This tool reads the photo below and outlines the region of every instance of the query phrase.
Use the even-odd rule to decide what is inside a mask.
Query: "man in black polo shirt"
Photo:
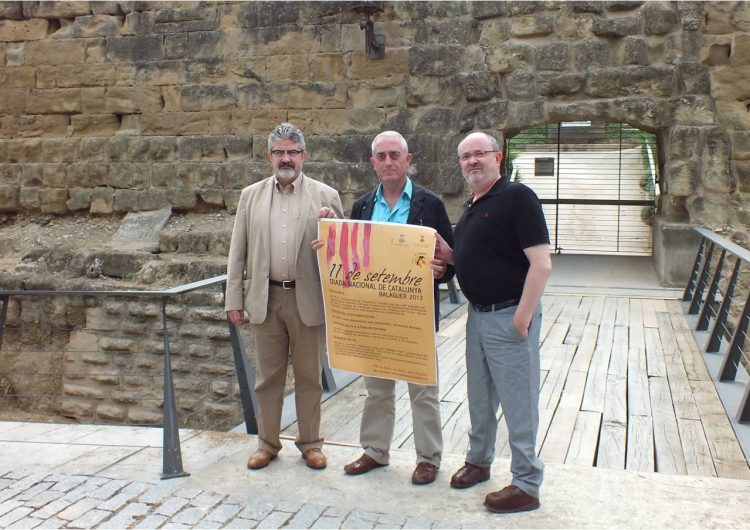
[[[539,508],[539,491],[543,476],[543,465],[536,455],[535,447],[538,424],[538,405],[540,378],[539,341],[541,318],[540,299],[551,270],[548,232],[540,203],[533,190],[500,176],[502,153],[496,140],[485,133],[476,132],[468,135],[458,146],[459,162],[472,193],[468,206],[455,228],[455,248],[438,238],[436,258],[454,264],[459,284],[470,303],[466,333],[467,385],[471,426],[469,434],[470,447],[464,465],[451,478],[451,487],[467,488],[490,479],[490,466],[494,460],[498,404],[501,408],[510,434],[512,485],[486,496],[484,505],[493,512],[508,513]]]

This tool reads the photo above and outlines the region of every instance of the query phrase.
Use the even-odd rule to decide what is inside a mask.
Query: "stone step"
[[[221,256],[225,258],[228,254],[231,237],[231,226],[224,228],[220,228],[205,230],[188,230],[190,231],[170,229],[162,231],[159,238],[159,248],[161,253],[171,253],[204,255]]]

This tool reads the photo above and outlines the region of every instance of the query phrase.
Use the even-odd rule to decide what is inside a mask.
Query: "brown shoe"
[[[302,454],[302,458],[306,461],[307,466],[313,469],[322,469],[326,468],[327,464],[327,460],[321,449],[317,448],[306,449]]]
[[[345,473],[351,475],[360,475],[368,472],[375,468],[387,465],[379,463],[365,453],[360,458],[346,465],[344,468]]]
[[[427,462],[419,462],[414,471],[411,480],[414,485],[422,485],[431,483],[435,480],[439,470],[437,466]]]
[[[250,469],[256,469],[254,470],[265,468],[272,460],[276,459],[277,455],[261,449],[254,452],[249,458],[246,466]]]
[[[496,513],[510,513],[535,510],[540,507],[539,499],[528,494],[515,486],[511,485],[499,491],[490,493],[485,497],[484,506],[489,510]]]
[[[466,462],[451,478],[450,486],[454,488],[462,489],[471,487],[481,482],[489,480],[490,476],[490,468],[480,467]]]

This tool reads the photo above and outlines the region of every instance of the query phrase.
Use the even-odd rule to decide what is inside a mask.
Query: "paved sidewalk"
[[[743,528],[750,522],[750,481],[607,470],[548,463],[540,510],[512,515],[490,514],[481,505],[484,495],[505,485],[509,481],[508,460],[496,460],[491,481],[463,491],[449,488],[450,474],[462,464],[462,455],[445,455],[437,482],[426,486],[412,486],[409,481],[414,464],[413,451],[392,451],[391,464],[359,477],[345,476],[342,466],[362,453],[359,448],[326,444],[329,468],[320,472],[307,468],[292,442],[286,441],[278,459],[265,470],[251,472],[244,467],[256,438],[242,434],[181,430],[183,460],[188,477],[159,481],[162,462],[160,429],[0,422],[0,528],[451,528]]]

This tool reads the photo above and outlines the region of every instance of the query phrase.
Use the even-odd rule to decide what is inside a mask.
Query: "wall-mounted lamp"
[[[366,20],[360,22],[360,28],[365,31],[365,49],[369,59],[374,60],[380,60],[384,58],[385,50],[385,37],[381,34],[375,34],[374,29],[374,23],[370,18],[374,13],[383,13],[383,8],[376,5],[376,2],[359,2],[351,8],[356,12],[366,16]]]

